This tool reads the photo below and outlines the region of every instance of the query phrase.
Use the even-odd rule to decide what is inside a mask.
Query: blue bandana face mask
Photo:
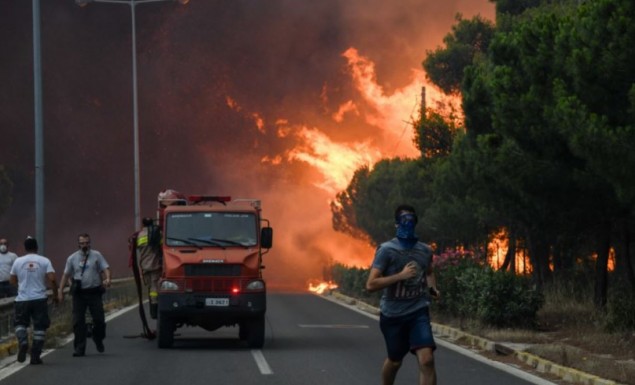
[[[399,220],[397,223],[397,232],[396,237],[403,239],[416,239],[414,230],[416,222],[414,214],[407,213],[399,216]]]

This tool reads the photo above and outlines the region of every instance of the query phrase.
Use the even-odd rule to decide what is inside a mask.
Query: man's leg
[[[40,357],[43,349],[46,335],[46,330],[40,330],[34,329],[33,334],[33,343],[31,351],[31,357],[30,364],[41,364],[43,363]]]
[[[29,346],[27,329],[30,323],[30,315],[28,311],[28,306],[27,301],[21,301],[19,302],[15,302],[14,306],[15,314],[14,322],[15,326],[15,334],[18,341],[18,356],[17,358],[18,362],[25,362]]]
[[[410,329],[410,339],[411,349],[416,353],[420,373],[419,378],[419,385],[436,385],[436,373],[433,352],[436,347],[430,322],[429,311],[427,307],[417,312],[409,325]]]
[[[40,357],[45,343],[46,331],[50,325],[50,319],[48,313],[47,299],[33,301],[32,305],[33,309],[33,343],[31,351],[31,364],[41,364],[43,363]]]
[[[382,385],[393,385],[398,371],[402,364],[402,360],[409,350],[409,331],[404,321],[403,317],[385,317],[382,313],[380,316],[380,328],[386,345],[387,355],[382,367]]]
[[[417,358],[420,372],[419,381],[419,385],[436,385],[436,374],[433,350],[432,348],[421,348],[416,351]]]
[[[382,370],[382,385],[393,385],[398,371],[401,366],[402,362],[398,361],[392,361],[388,358],[386,358],[383,365]]]
[[[98,352],[103,353],[105,349],[103,342],[105,335],[106,331],[105,316],[103,307],[102,296],[101,294],[91,294],[90,297],[88,306],[90,311],[93,322],[93,332],[92,337],[98,351]]]
[[[86,308],[87,306],[82,294],[73,294],[73,305],[72,314],[74,338],[74,351],[73,356],[84,356],[86,347]]]

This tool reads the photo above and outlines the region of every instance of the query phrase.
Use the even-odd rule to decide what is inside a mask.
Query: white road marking
[[[273,374],[273,372],[263,355],[261,350],[251,350],[252,355],[262,375],[269,375]]]
[[[357,325],[335,324],[298,324],[298,327],[303,328],[326,328],[347,329],[367,329],[370,327],[367,325]]]

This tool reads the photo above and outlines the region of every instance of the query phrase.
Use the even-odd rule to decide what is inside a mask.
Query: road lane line
[[[251,350],[252,355],[262,375],[269,375],[273,374],[273,372],[263,355],[261,350]]]

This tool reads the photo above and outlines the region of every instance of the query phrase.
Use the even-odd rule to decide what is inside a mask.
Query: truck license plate
[[[227,298],[206,298],[205,301],[205,305],[208,306],[229,306],[229,299]]]

